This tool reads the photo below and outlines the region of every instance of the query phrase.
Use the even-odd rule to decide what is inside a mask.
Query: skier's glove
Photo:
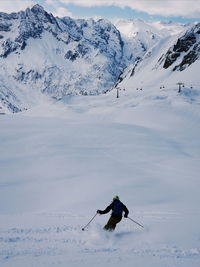
[[[125,213],[124,218],[128,218],[128,215],[126,214]]]
[[[100,214],[100,210],[97,210],[97,213]]]

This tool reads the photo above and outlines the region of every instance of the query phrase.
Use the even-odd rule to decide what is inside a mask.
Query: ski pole
[[[85,229],[92,221],[97,215],[99,213],[96,213],[93,217],[88,223],[88,224],[83,227],[82,230],[83,232]]]
[[[133,218],[128,217],[126,217],[141,227],[143,228],[145,227],[132,219]]]

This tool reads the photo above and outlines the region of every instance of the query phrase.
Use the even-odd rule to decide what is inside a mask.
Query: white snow
[[[124,51],[127,57],[133,58],[133,62],[138,58],[142,58],[146,52],[156,45],[162,40],[170,36],[177,35],[184,31],[193,25],[185,25],[178,23],[166,23],[158,21],[153,22],[149,21],[144,21],[140,19],[131,19],[129,20],[116,20],[114,23],[122,35],[122,36],[125,41]]]
[[[123,75],[123,81],[119,83],[118,87],[122,88],[127,88],[130,90],[134,91],[141,88],[151,93],[148,87],[159,88],[164,87],[167,92],[171,90],[178,89],[177,83],[181,82],[185,84],[185,93],[190,95],[191,97],[194,95],[199,95],[199,90],[198,90],[200,82],[199,75],[200,62],[198,59],[190,65],[186,67],[183,71],[173,71],[173,68],[181,63],[186,53],[182,52],[180,56],[171,66],[166,69],[163,66],[166,54],[170,47],[177,43],[177,39],[183,35],[183,33],[180,34],[174,34],[162,39],[148,50],[144,56],[142,60],[128,67],[125,71]],[[195,90],[189,90],[190,88]]]
[[[98,96],[66,97],[63,102],[53,102],[43,98],[38,106],[21,114],[0,116],[0,249],[0,265],[12,267],[47,266],[113,266],[196,267],[200,265],[200,216],[199,207],[200,137],[199,87],[195,88],[195,95],[187,89],[178,95],[177,88],[170,87],[162,90],[154,86],[148,87],[141,91],[127,85],[128,91],[121,90],[118,100],[114,90],[109,94]],[[84,232],[80,230],[94,216],[97,209],[103,209],[109,204],[116,193],[130,210],[130,217],[144,225],[144,229],[124,218],[113,233],[107,233],[102,228],[110,215],[97,216]]]
[[[137,34],[144,35],[152,33],[152,34],[157,35],[161,37],[166,37],[170,35],[178,34],[184,30],[184,28],[185,28],[189,27],[190,23],[189,25],[185,25],[178,23],[172,22],[166,23],[159,21],[144,21],[140,19],[132,19],[128,20],[116,20],[114,23],[121,33],[127,37],[128,38],[132,38],[136,36]]]

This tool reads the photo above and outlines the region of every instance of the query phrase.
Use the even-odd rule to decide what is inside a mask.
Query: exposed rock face
[[[175,66],[173,67],[173,71],[177,70],[182,71],[188,66],[195,62],[199,57],[200,53],[200,23],[196,25],[191,29],[185,33],[182,37],[178,38],[177,42],[167,51],[166,55],[163,55],[161,59],[160,58],[160,62],[164,62],[163,67],[166,69],[173,65],[175,63],[179,60],[181,60],[181,62]]]

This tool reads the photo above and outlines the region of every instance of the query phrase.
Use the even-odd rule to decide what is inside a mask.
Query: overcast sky
[[[23,10],[37,3],[41,5],[48,11],[60,17],[65,16],[69,16],[77,18],[94,17],[104,17],[109,19],[122,18],[128,19],[139,18],[146,20],[163,20],[167,21],[171,20],[183,22],[196,21],[200,21],[200,0],[0,0],[0,11],[9,13],[15,11]]]

